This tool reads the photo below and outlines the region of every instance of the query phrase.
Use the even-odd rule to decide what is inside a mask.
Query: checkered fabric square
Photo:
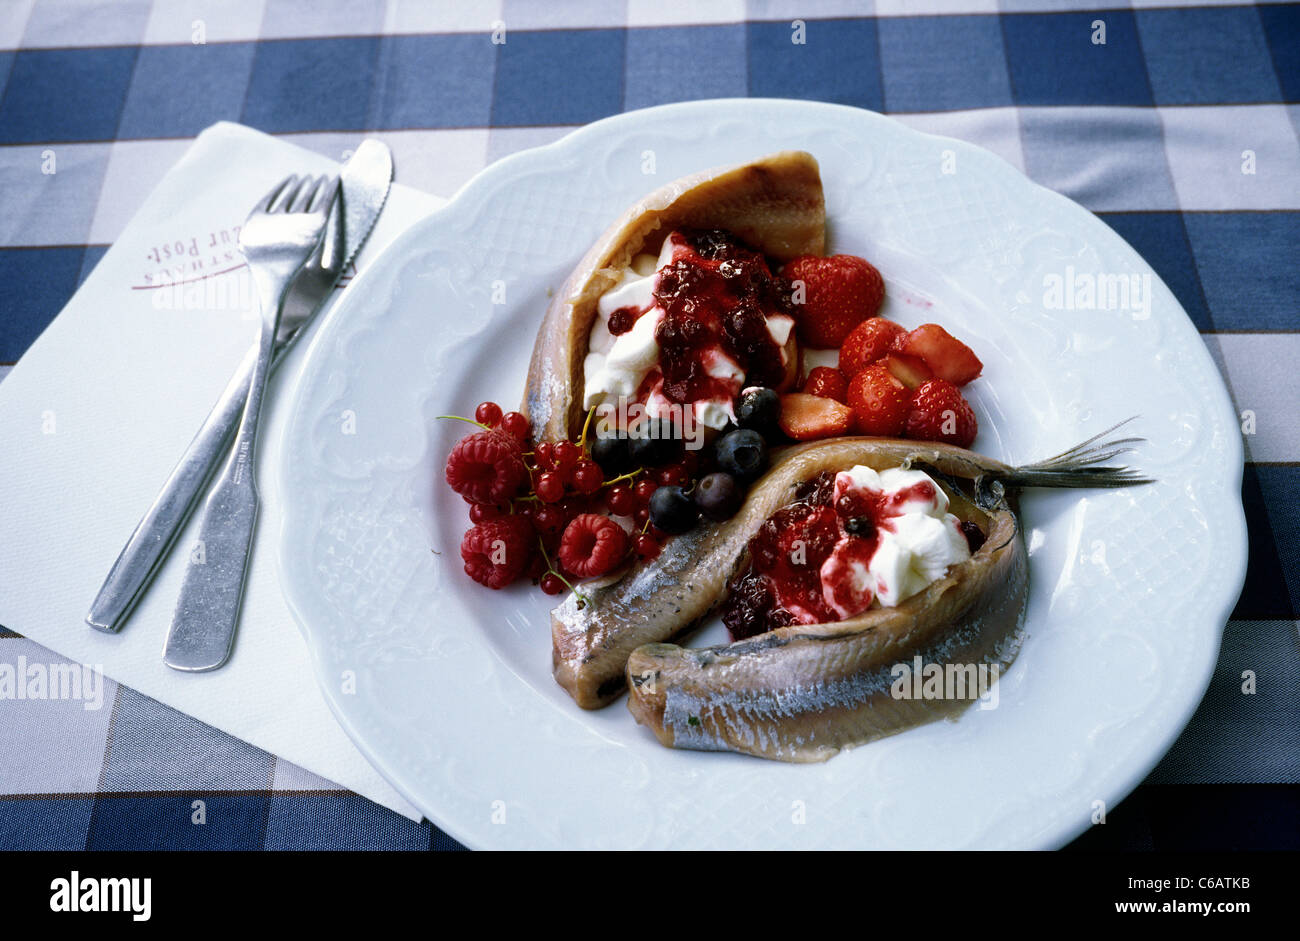
[[[1161,848],[1300,845],[1296,825],[1241,827],[1240,818],[1299,821],[1300,529],[1300,291],[1300,4],[1288,3],[1053,0],[775,0],[433,3],[404,0],[5,0],[0,18],[0,378],[61,309],[153,185],[200,130],[218,120],[238,121],[334,156],[366,133],[390,143],[404,182],[446,196],[490,162],[608,115],[665,102],[750,95],[825,100],[883,111],[912,126],[980,143],[1096,213],[1147,259],[1182,302],[1223,372],[1239,410],[1255,414],[1243,490],[1250,537],[1249,570],[1209,692],[1184,735],[1109,825],[1077,845]],[[109,680],[97,700],[0,702],[0,848],[456,849],[456,842],[428,823],[417,825]],[[0,628],[0,663],[62,663],[58,656]],[[1240,696],[1242,670],[1256,670],[1258,695]],[[1230,833],[1214,821],[1241,809]],[[52,155],[59,173],[39,172]]]

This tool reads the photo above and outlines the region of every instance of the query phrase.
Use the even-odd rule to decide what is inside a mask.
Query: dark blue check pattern
[[[537,22],[548,14],[504,3],[508,41],[494,46],[483,30],[376,34],[369,5],[358,4],[357,35],[224,41],[88,45],[86,38],[19,43],[0,53],[0,169],[46,147],[187,139],[217,120],[238,121],[271,133],[481,131],[491,135],[567,128],[631,109],[694,98],[766,96],[823,100],[925,119],[990,108],[1013,110],[1025,172],[1091,207],[1155,267],[1211,346],[1243,336],[1289,341],[1299,333],[1300,174],[1266,183],[1278,197],[1241,205],[1186,205],[1197,179],[1186,167],[1177,123],[1217,107],[1242,129],[1219,159],[1233,161],[1257,139],[1283,142],[1259,159],[1295,169],[1300,116],[1300,5],[1290,3],[1071,10],[1068,2],[1045,0],[1052,11],[818,18],[817,2],[750,2],[746,21],[688,25],[612,26],[608,9],[582,24],[557,3],[555,25]],[[1075,846],[1186,849],[1300,845],[1300,710],[1296,621],[1300,614],[1300,452],[1247,465],[1243,490],[1251,540],[1249,571],[1209,693],[1184,735],[1135,795]],[[73,792],[0,794],[0,848],[455,849],[455,841],[427,822],[419,825],[324,782],[300,788],[280,781],[277,759],[113,684],[95,783]],[[106,247],[84,236],[27,244],[20,233],[0,240],[0,370],[19,359],[101,257]],[[1076,165],[1112,161],[1143,176],[1130,193],[1117,192],[1128,172],[1072,183]],[[1295,401],[1237,405],[1274,412],[1274,420],[1296,426]],[[296,0],[267,0],[266,23],[283,21]],[[1244,669],[1258,672],[1259,695],[1239,695]],[[0,658],[26,640],[0,628]],[[790,42],[795,18],[805,19],[807,46]],[[204,800],[208,824],[191,824],[193,801]],[[1098,19],[1105,23],[1105,45],[1091,41]]]

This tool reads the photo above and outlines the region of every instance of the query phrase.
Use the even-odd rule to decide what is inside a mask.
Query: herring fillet
[[[997,664],[999,674],[1016,656],[1027,595],[1028,563],[1017,520],[1010,510],[995,510],[987,542],[969,561],[953,566],[946,575],[895,608],[876,609],[858,617],[831,624],[786,626],[743,641],[701,649],[686,649],[670,644],[650,644],[633,651],[627,666],[630,712],[667,747],[728,751],[790,762],[825,761],[842,750],[965,710],[978,693],[975,687],[966,699],[895,698],[891,691],[896,663],[911,666],[918,655],[924,664],[955,665]]]
[[[822,255],[825,243],[824,197],[817,161],[804,151],[784,151],[741,165],[710,170],[680,178],[647,195],[624,212],[587,251],[549,305],[533,349],[522,410],[530,421],[535,441],[553,441],[578,438],[585,414],[582,407],[583,369],[599,297],[618,281],[637,253],[660,242],[673,228],[715,228],[728,230],[755,249],[782,263],[802,254]]]
[[[742,560],[750,538],[775,511],[794,501],[797,487],[824,470],[842,470],[859,463],[879,469],[897,466],[909,459],[922,461],[954,477],[972,478],[983,473],[1006,474],[1012,470],[1005,464],[951,446],[893,439],[848,437],[790,447],[775,453],[772,467],[751,489],[738,515],[723,523],[702,525],[689,533],[667,541],[655,561],[635,564],[626,574],[603,584],[581,586],[587,601],[581,605],[573,594],[552,611],[553,673],[558,683],[584,708],[598,708],[618,697],[627,687],[625,669],[634,650],[644,645],[664,642],[684,634],[705,618],[724,597],[726,582]]]

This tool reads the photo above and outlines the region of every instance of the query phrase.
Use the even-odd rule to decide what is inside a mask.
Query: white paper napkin
[[[241,126],[223,123],[206,130],[156,188],[74,297],[0,385],[0,623],[71,659],[101,667],[106,676],[414,819],[421,815],[386,783],[346,738],[316,687],[307,648],[277,586],[275,557],[279,518],[274,466],[291,387],[307,345],[299,342],[273,378],[259,436],[258,464],[262,506],[235,653],[227,667],[209,674],[182,674],[165,667],[160,655],[182,576],[185,552],[175,551],[119,636],[92,631],[82,619],[120,549],[255,337],[257,321],[247,294],[239,294],[247,273],[214,274],[240,265],[234,233],[258,198],[287,173],[332,173],[338,165],[319,155]],[[401,231],[445,201],[395,184],[379,222],[357,262],[361,269]],[[178,539],[178,549],[193,542],[193,525]],[[177,280],[188,282],[176,289],[157,286]]]

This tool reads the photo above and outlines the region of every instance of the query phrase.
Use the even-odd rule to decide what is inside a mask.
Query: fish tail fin
[[[1107,465],[1103,463],[1121,454],[1135,451],[1134,445],[1147,440],[1140,437],[1106,438],[1139,416],[1132,416],[1055,456],[1036,462],[1012,468],[1011,473],[998,475],[995,480],[1005,487],[1052,487],[1113,488],[1156,482],[1137,469],[1123,465]]]

